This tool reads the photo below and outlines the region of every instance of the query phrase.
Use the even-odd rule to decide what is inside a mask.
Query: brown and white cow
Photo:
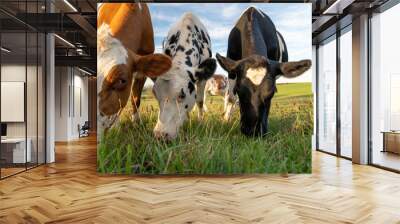
[[[208,80],[207,81],[205,89],[206,93],[207,93],[214,96],[220,95],[218,96],[224,96],[228,86],[228,78],[225,76],[219,74],[215,74]]]
[[[223,75],[218,74],[214,74],[210,79],[208,79],[205,87],[204,102],[204,103],[203,107],[205,111],[207,111],[206,100],[207,93],[208,94],[212,96],[220,96],[224,97],[225,102],[224,107],[224,114],[226,114],[228,104],[226,100],[228,99],[228,95],[227,97],[228,91],[228,77]],[[229,110],[232,111],[234,110]]]
[[[126,105],[130,94],[133,108],[133,117],[137,116],[141,93],[147,77],[154,78],[169,70],[171,66],[171,58],[162,54],[154,54],[154,36],[150,14],[147,5],[142,3],[104,3],[99,7],[97,25],[98,25],[97,38],[97,62],[98,104],[98,119],[99,123],[98,128],[99,133],[113,125],[118,119],[120,113]]]

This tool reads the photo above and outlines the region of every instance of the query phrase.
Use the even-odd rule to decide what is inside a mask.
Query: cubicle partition
[[[0,178],[2,179],[27,170],[46,162],[45,143],[45,77],[46,41],[45,34],[23,22],[23,17],[30,13],[37,13],[43,11],[44,1],[1,1],[0,6],[0,45],[1,49],[0,60],[0,112],[1,131],[0,158]]]

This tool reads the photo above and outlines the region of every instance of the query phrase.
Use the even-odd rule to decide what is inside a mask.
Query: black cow
[[[229,82],[229,87],[228,92],[229,98],[228,102],[235,103],[235,93],[239,96],[241,132],[249,136],[266,134],[268,126],[268,117],[272,98],[276,90],[276,79],[281,75],[289,78],[296,77],[302,74],[311,67],[311,60],[304,60],[296,62],[288,62],[288,52],[283,38],[269,17],[261,11],[251,6],[243,13],[230,33],[228,43],[227,58],[217,54],[217,59],[220,65],[228,72]]]

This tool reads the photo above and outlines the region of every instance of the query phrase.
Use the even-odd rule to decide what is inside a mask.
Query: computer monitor
[[[7,124],[5,123],[1,123],[1,134],[2,138],[3,136],[7,136]]]

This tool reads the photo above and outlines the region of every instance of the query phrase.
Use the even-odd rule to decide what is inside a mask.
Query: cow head
[[[104,77],[99,94],[99,109],[102,114],[109,116],[117,113],[122,108],[125,106],[129,97],[132,83],[133,76],[139,76],[143,75],[152,78],[154,78],[170,69],[171,63],[169,57],[161,54],[152,54],[147,56],[132,55],[133,60],[129,63],[125,64],[116,64],[112,66],[104,76]]]
[[[137,76],[145,76],[153,78],[165,73],[171,66],[171,58],[162,54],[151,54],[143,56],[137,54],[125,48],[119,40],[111,36],[108,31],[105,35],[99,28],[98,35],[98,39],[97,48],[98,52],[97,56],[98,86],[98,113],[100,122],[99,126],[99,130],[108,129],[115,121],[119,113],[125,106],[130,95],[133,78]]]
[[[214,74],[216,67],[216,60],[209,58],[196,67],[191,67],[181,63],[174,63],[171,69],[165,74],[158,77],[153,87],[153,92],[158,101],[160,110],[157,123],[154,129],[155,138],[162,138],[168,140],[176,138],[179,129],[188,117],[188,114],[192,109],[196,101],[196,95],[195,84],[200,81],[209,79]]]
[[[227,77],[220,75],[212,75],[214,76],[207,81],[209,86],[207,90],[213,95],[222,95],[225,93],[228,83]]]
[[[311,60],[304,60],[293,62],[285,62],[281,63],[269,60],[262,56],[257,55],[253,55],[238,61],[235,61],[217,54],[217,59],[220,65],[229,73],[229,77],[235,79],[236,83],[233,89],[234,93],[239,96],[240,114],[241,118],[240,121],[242,134],[243,133],[248,136],[263,135],[267,133],[268,123],[268,117],[272,98],[276,90],[276,82],[277,76],[283,75],[284,77],[291,78],[301,75],[311,67]]]

